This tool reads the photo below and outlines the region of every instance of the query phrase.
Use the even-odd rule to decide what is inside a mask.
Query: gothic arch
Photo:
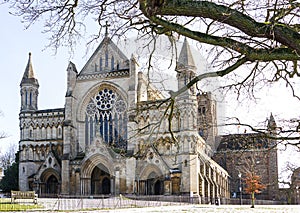
[[[164,177],[160,169],[155,165],[153,164],[149,164],[151,165],[147,165],[142,171],[140,177],[140,192],[141,194],[150,195],[159,195],[163,194],[164,188],[163,190],[163,185]]]
[[[114,175],[114,169],[113,163],[111,160],[104,156],[100,154],[95,154],[90,157],[89,157],[83,162],[81,170],[81,178],[90,178],[95,167],[99,165],[104,165],[102,166],[106,168],[103,169],[108,171],[105,171],[111,175]]]
[[[61,137],[62,139],[63,131],[63,130],[60,124],[59,126],[58,124],[57,129],[57,136],[56,137],[60,139]]]
[[[158,178],[163,176],[163,174],[160,169],[160,168],[153,164],[149,164],[151,165],[148,165],[142,170],[140,174],[141,174],[140,177],[141,180],[145,180],[149,178],[150,174],[152,179],[153,178],[153,174],[156,174]]]
[[[87,92],[82,96],[84,97],[82,101],[77,109],[77,117],[79,121],[84,121],[86,113],[85,112],[86,108],[90,101],[101,88],[110,88],[117,92],[123,99],[126,103],[128,98],[125,91],[117,85],[111,82],[104,81],[100,83],[99,83],[94,86]]]
[[[86,148],[93,144],[95,137],[101,137],[106,144],[110,146],[119,150],[127,150],[127,122],[128,124],[127,110],[128,106],[127,99],[118,88],[113,85],[107,83],[103,83],[98,86],[93,88],[84,99],[79,110],[80,114],[79,116],[84,120],[84,141]]]
[[[55,169],[51,168],[47,168],[47,169],[43,171],[40,177],[40,181],[42,182],[46,182],[49,178],[49,177],[53,175],[59,182],[60,180],[60,174]]]
[[[45,170],[44,170],[41,175],[40,178],[40,193],[45,194],[43,195],[47,194],[47,196],[55,196],[60,193],[60,187],[61,179],[59,174],[55,169],[49,168]]]

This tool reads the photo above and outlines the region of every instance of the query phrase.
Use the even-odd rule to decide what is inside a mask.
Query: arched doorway
[[[111,188],[110,179],[110,175],[108,172],[107,168],[101,164],[98,164],[93,170],[91,176],[91,194],[95,195],[100,194],[109,194],[111,193],[110,188]]]
[[[44,197],[56,197],[59,193],[60,195],[60,177],[57,171],[52,169],[46,169],[42,174],[40,177],[40,180],[38,184],[39,190],[38,189],[39,195],[39,196]]]
[[[55,195],[58,194],[58,182],[57,178],[53,175],[52,175],[47,179],[46,184],[46,193],[49,194]]]
[[[164,193],[164,176],[161,171],[156,165],[151,164],[149,165],[148,165],[143,169],[141,173],[140,178],[137,182],[137,188],[138,194],[145,195],[163,195]]]
[[[160,183],[162,182],[160,178],[155,172],[151,172],[148,177],[146,183],[147,189],[146,194],[151,195],[159,195],[163,194],[163,191],[162,186],[164,185]]]

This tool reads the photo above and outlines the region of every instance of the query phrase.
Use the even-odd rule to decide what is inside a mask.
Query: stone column
[[[76,195],[80,195],[80,172],[79,171],[75,171],[75,193]]]
[[[90,186],[89,183],[89,179],[87,178],[81,178],[80,185],[81,183],[81,195],[89,195],[89,190]]]
[[[115,180],[115,193],[117,196],[120,192],[120,171],[119,171],[114,172],[116,173]]]
[[[69,195],[70,185],[69,187],[70,180],[70,176],[69,171],[70,167],[69,165],[69,161],[68,159],[64,159],[65,156],[64,155],[62,162],[62,166],[61,177],[62,179],[61,184],[62,182],[61,189],[61,194],[65,195]]]
[[[134,193],[134,184],[135,176],[136,170],[135,172],[136,166],[136,162],[135,158],[128,158],[130,159],[126,159],[126,172],[125,170],[126,176],[122,178],[125,178],[126,180],[126,193],[130,194],[133,193]]]
[[[110,191],[112,195],[116,195],[115,190],[116,186],[115,188],[115,177],[111,176],[110,182],[111,180],[110,185]]]

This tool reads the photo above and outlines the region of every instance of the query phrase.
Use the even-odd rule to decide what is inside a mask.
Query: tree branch
[[[155,15],[187,16],[194,17],[198,17],[209,18],[216,21],[227,24],[242,31],[244,33],[250,36],[262,38],[266,38],[277,41],[290,48],[300,54],[300,36],[298,32],[282,23],[269,22],[265,23],[258,22],[249,16],[227,6],[219,5],[215,3],[207,1],[181,0],[180,1],[174,0],[165,0],[164,3],[160,9],[155,10]],[[149,3],[145,5],[149,7]],[[144,4],[146,0],[143,0]],[[297,7],[297,5],[292,7]]]
[[[268,62],[266,61],[281,60],[300,60],[300,55],[295,53],[295,51],[287,48],[270,48],[268,49],[264,48],[260,48],[256,49],[249,46],[243,43],[227,37],[214,36],[196,31],[189,30],[189,29],[179,24],[170,22],[156,16],[149,16],[148,18],[152,21],[162,26],[167,29],[161,32],[169,33],[169,31],[173,31],[197,41],[208,44],[213,45],[220,46],[225,48],[229,48],[246,56],[249,61],[254,61],[258,60]],[[300,43],[300,38],[299,41]]]

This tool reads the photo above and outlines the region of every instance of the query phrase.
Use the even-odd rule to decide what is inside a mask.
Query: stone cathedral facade
[[[200,118],[202,102],[208,94],[196,94],[196,88],[192,87],[176,97],[175,102],[166,101],[166,97],[152,85],[143,73],[138,70],[137,62],[134,57],[127,58],[107,35],[79,73],[72,61],[67,68],[67,88],[64,108],[50,109],[38,109],[39,84],[34,72],[30,55],[21,83],[20,139],[19,146],[19,184],[20,190],[34,190],[41,196],[67,195],[88,196],[124,194],[149,195],[197,195],[210,200],[218,197],[229,198],[229,192],[228,173],[211,158],[211,143],[205,141],[216,136],[216,129],[209,131],[203,125],[204,120]],[[196,68],[187,40],[185,39],[176,66],[178,88],[182,88],[195,76]],[[212,117],[209,122],[216,122],[216,118]]]

